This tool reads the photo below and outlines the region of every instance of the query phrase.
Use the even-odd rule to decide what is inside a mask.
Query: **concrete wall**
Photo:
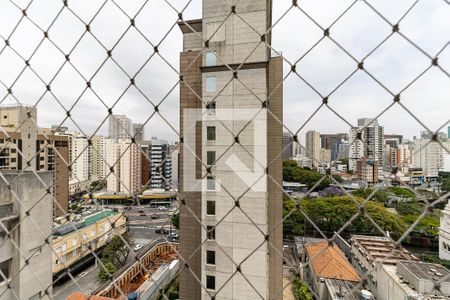
[[[13,209],[14,213],[19,215],[20,224],[13,233],[12,262],[10,275],[12,279],[11,284],[13,293],[20,299],[27,299],[40,292],[43,296],[46,288],[51,295],[52,278],[51,265],[51,241],[46,244],[45,239],[51,236],[52,231],[53,209],[53,201],[51,195],[47,193],[46,188],[41,182],[41,180],[48,186],[53,185],[53,176],[51,172],[39,172],[40,181],[32,172],[26,172],[22,174],[3,173],[16,197],[14,197],[3,180],[0,181],[0,199],[13,202]],[[10,256],[0,258],[1,262]],[[24,262],[28,259],[28,265]]]

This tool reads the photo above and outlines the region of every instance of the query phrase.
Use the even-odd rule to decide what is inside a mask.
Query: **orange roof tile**
[[[346,258],[340,249],[335,245],[331,246],[326,242],[319,242],[317,243],[307,244],[306,249],[311,262],[312,267],[317,276],[324,278],[338,279],[356,282],[362,281],[361,279],[356,271]]]
[[[111,298],[107,298],[99,296],[94,295],[90,296],[84,294],[80,292],[74,292],[65,299],[68,300],[111,300]]]

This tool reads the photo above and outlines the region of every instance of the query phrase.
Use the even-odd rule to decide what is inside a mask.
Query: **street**
[[[128,217],[128,232],[132,240],[133,244],[141,244],[144,246],[151,242],[162,238],[163,235],[155,232],[155,229],[163,226],[168,229],[173,228],[170,220],[171,218],[171,214],[175,211],[167,210],[159,210],[158,208],[154,208],[133,206],[128,210],[124,210],[124,215]],[[65,300],[71,293],[78,291],[88,294],[100,286],[101,283],[98,280],[98,267],[93,262],[93,264],[74,276],[75,281],[69,278],[65,281],[53,287],[53,298],[57,300]],[[130,253],[128,261],[134,260],[134,256]]]

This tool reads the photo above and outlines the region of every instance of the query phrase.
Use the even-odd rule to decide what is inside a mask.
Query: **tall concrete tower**
[[[282,299],[282,173],[282,77],[282,57],[272,57],[268,46],[271,42],[271,33],[266,31],[271,27],[272,0],[241,0],[233,7],[229,1],[215,0],[204,0],[203,5],[203,19],[178,23],[184,35],[183,51],[180,58],[180,72],[183,76],[180,91],[180,120],[182,140],[180,151],[180,189],[182,197],[180,211],[180,253],[185,262],[181,272],[180,300],[204,299],[259,299]]]

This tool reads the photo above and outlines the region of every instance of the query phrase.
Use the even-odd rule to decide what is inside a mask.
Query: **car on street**
[[[156,214],[152,214],[151,217],[151,219],[159,219],[160,217],[160,216]]]
[[[147,215],[143,212],[139,213],[139,216],[145,216]]]
[[[159,206],[158,209],[160,211],[164,211],[168,210],[168,208],[164,206]]]
[[[175,232],[173,232],[168,235],[168,240],[171,241],[177,241],[179,238],[179,234]]]
[[[164,234],[169,234],[170,230],[169,232],[169,229],[165,228],[162,226],[159,227],[155,229],[155,233]]]
[[[143,248],[143,244],[138,244],[134,245],[132,249],[134,249],[132,250],[136,252],[142,249]]]

